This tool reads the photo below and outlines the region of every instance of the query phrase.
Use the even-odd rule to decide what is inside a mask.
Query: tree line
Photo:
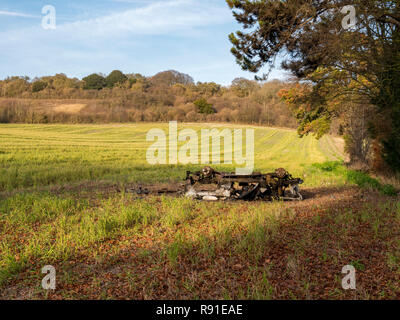
[[[108,75],[98,74],[91,74],[82,79],[70,78],[63,74],[32,79],[25,77],[11,77],[0,81],[0,123],[64,123],[131,122],[153,122],[174,120],[192,122],[209,121],[256,124],[296,128],[296,121],[288,107],[278,95],[279,91],[289,88],[291,84],[275,80],[262,83],[242,78],[235,79],[230,86],[223,86],[213,82],[195,82],[191,76],[172,70],[161,72],[151,77],[146,77],[140,74],[125,74],[116,69]],[[64,104],[81,104],[85,106],[78,112],[60,111],[53,107]]]

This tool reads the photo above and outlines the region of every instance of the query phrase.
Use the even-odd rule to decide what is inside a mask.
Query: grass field
[[[184,178],[186,167],[180,165],[150,166],[146,160],[146,151],[153,142],[146,142],[146,133],[153,128],[159,128],[168,133],[168,124],[143,124],[141,125],[33,125],[0,125],[0,191],[32,187],[39,187],[101,180],[111,182],[123,183],[140,181],[145,182],[175,181]],[[255,169],[263,171],[273,170],[283,166],[296,175],[306,176],[306,185],[336,184],[341,182],[334,176],[317,177],[310,166],[315,163],[342,159],[343,155],[340,149],[340,141],[331,137],[324,137],[320,142],[309,136],[300,140],[294,130],[255,128]],[[210,128],[212,125],[181,125],[178,129],[193,128],[198,132],[203,128]],[[233,171],[233,166],[216,166]],[[188,169],[202,168],[189,166]]]
[[[151,143],[145,140],[147,131],[156,127],[168,131],[168,124],[142,124],[138,125],[0,125],[0,299],[25,299],[45,298],[54,299],[239,299],[400,299],[400,202],[394,190],[361,173],[348,170],[341,164],[343,157],[341,140],[328,136],[319,141],[309,136],[300,140],[292,130],[255,127],[255,169],[264,172],[284,166],[295,176],[304,178],[307,200],[301,203],[245,203],[207,203],[167,196],[151,196],[145,199],[121,192],[126,185],[162,182],[172,184],[182,181],[186,170],[202,167],[177,165],[153,166],[146,163],[145,154]],[[57,288],[54,292],[41,289],[41,267],[51,264],[57,269]],[[344,291],[341,286],[342,267],[350,263],[357,268],[357,290]],[[214,126],[209,124],[186,124],[178,127],[198,130]],[[216,166],[228,170],[234,166]]]

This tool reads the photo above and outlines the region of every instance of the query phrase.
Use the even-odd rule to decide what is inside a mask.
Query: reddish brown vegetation
[[[360,191],[357,187],[336,189],[307,189],[308,200],[301,203],[285,203],[282,219],[275,230],[265,234],[265,240],[257,255],[250,252],[237,250],[237,245],[248,235],[256,231],[244,227],[233,232],[231,240],[221,245],[212,233],[213,226],[203,221],[192,221],[203,234],[206,245],[215,249],[211,255],[204,252],[204,245],[195,241],[180,249],[176,262],[171,261],[164,253],[174,240],[176,232],[188,234],[189,225],[180,225],[175,229],[165,230],[161,235],[150,232],[144,236],[126,235],[99,243],[90,249],[90,254],[84,250],[74,260],[57,262],[58,277],[57,290],[53,293],[47,294],[39,288],[41,274],[35,271],[41,268],[33,261],[32,269],[20,274],[16,280],[6,288],[0,289],[0,298],[38,298],[63,299],[67,298],[88,299],[110,298],[123,299],[191,299],[252,298],[259,299],[400,299],[398,261],[400,254],[398,245],[400,232],[399,209],[395,199]],[[357,290],[344,291],[341,287],[342,266],[352,264],[357,268]],[[222,216],[235,206],[241,213],[258,204],[240,202],[219,207],[218,212]],[[191,242],[189,234],[185,242]]]

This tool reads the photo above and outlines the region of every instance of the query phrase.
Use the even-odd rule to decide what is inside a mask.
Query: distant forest
[[[191,122],[230,122],[296,128],[297,122],[288,107],[278,95],[281,90],[291,88],[291,84],[276,80],[262,83],[242,78],[235,79],[230,86],[226,87],[213,82],[194,82],[191,76],[173,70],[161,72],[151,77],[146,77],[140,74],[126,74],[116,70],[107,75],[91,74],[81,80],[74,78],[69,78],[64,74],[31,79],[27,77],[10,77],[0,82],[0,123],[96,123],[119,122],[157,122],[173,120]]]

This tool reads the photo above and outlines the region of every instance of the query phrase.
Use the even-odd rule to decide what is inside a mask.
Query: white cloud
[[[233,18],[231,12],[223,0],[159,0],[151,1],[117,12],[112,12],[106,15],[91,19],[65,23],[57,23],[57,30],[44,30],[40,25],[40,18],[35,26],[0,32],[0,47],[5,48],[0,53],[0,59],[3,63],[0,72],[0,77],[18,74],[26,74],[30,76],[50,74],[57,72],[71,73],[79,75],[94,71],[106,71],[112,68],[128,68],[125,71],[143,69],[153,72],[152,68],[163,68],[156,63],[171,65],[175,64],[183,65],[182,59],[191,60],[192,55],[197,52],[201,56],[202,46],[193,52],[192,47],[185,47],[186,40],[197,44],[193,39],[200,35],[199,42],[212,38],[215,33],[213,29],[221,27],[232,22]],[[210,47],[205,51],[209,53],[208,60],[216,58]],[[168,52],[155,52],[159,48]],[[57,10],[57,14],[61,14],[61,10]],[[153,57],[152,63],[148,55]],[[159,45],[158,41],[165,42]],[[227,48],[227,54],[230,59],[229,53]]]
[[[50,45],[52,43],[69,43],[67,42],[92,43],[97,41],[104,42],[107,38],[112,40],[116,37],[125,37],[131,35],[160,35],[183,36],[192,36],[198,34],[202,27],[210,27],[220,25],[232,21],[232,17],[226,6],[221,6],[221,2],[217,5],[211,1],[183,0],[169,0],[163,1],[149,2],[147,6],[136,8],[114,13],[96,18],[61,24],[57,23],[57,30],[45,30],[39,26],[22,29],[12,30],[0,33],[0,43],[4,41],[7,45],[18,44],[25,47],[24,43],[38,43]]]
[[[8,11],[4,11],[0,10],[0,15],[3,15],[16,17],[33,18],[37,18],[38,16],[22,13],[18,12]]]
[[[158,35],[167,34],[171,32],[176,32],[180,34],[186,33],[187,29],[222,24],[232,20],[230,13],[226,9],[226,7],[216,6],[209,6],[209,3],[203,1],[185,0],[174,0],[172,1],[162,1],[152,2],[144,7],[127,10],[123,12],[115,13],[106,16],[84,21],[80,21],[60,26],[60,28],[66,31],[78,31],[90,36],[100,37],[109,36],[115,34],[126,33],[144,35]]]

